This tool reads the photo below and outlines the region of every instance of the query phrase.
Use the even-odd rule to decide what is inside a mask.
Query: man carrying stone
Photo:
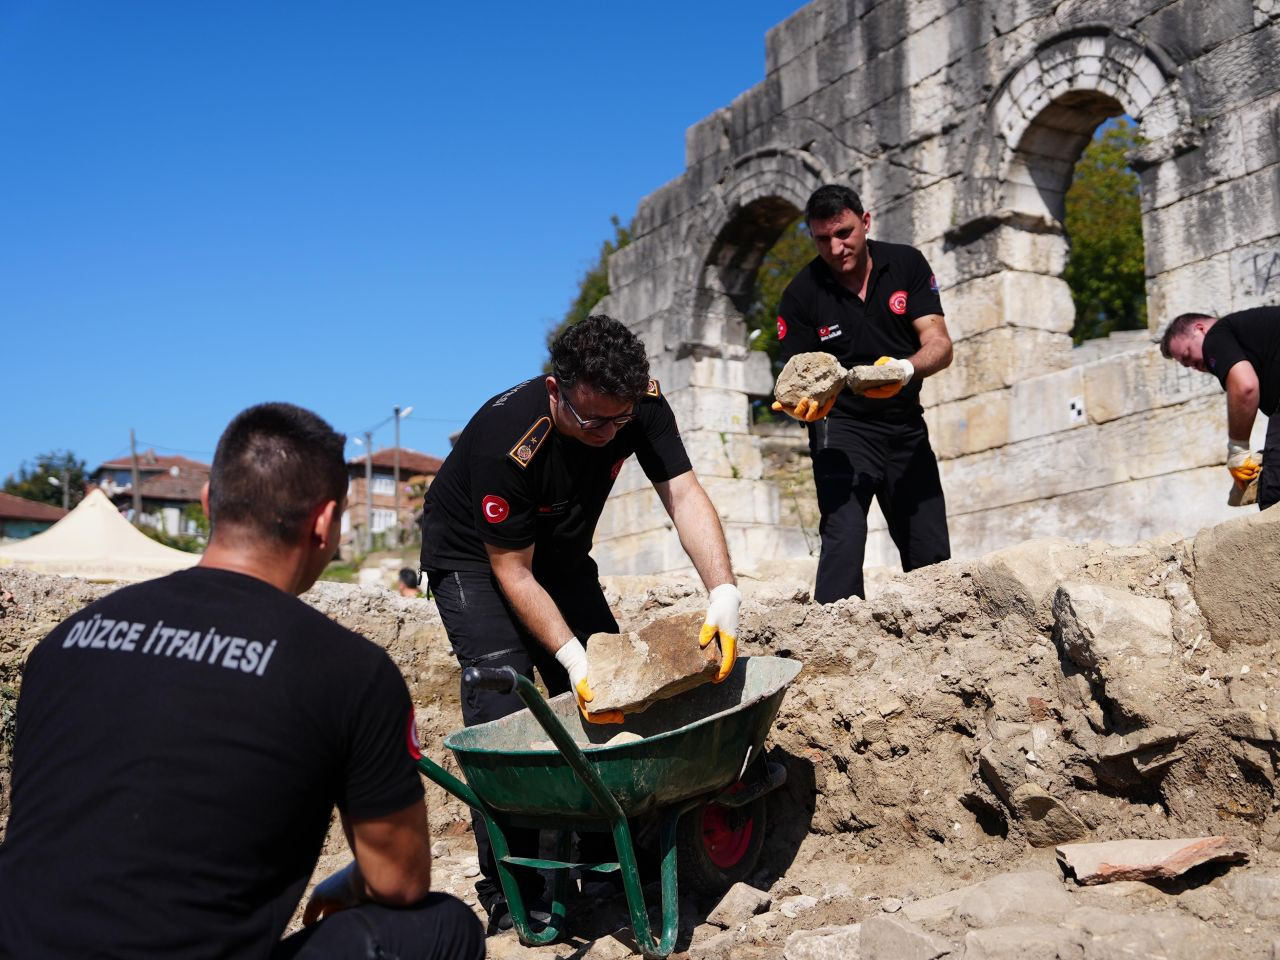
[[[1218,318],[1200,313],[1184,313],[1170,322],[1161,339],[1161,353],[1185,367],[1214,375],[1226,391],[1228,430],[1227,468],[1236,484],[1242,488],[1258,477],[1257,504],[1263,510],[1280,500],[1280,417],[1275,416],[1280,400],[1280,307],[1269,306],[1244,310]],[[1261,466],[1250,448],[1250,435],[1259,409],[1269,418]]]
[[[782,296],[777,321],[783,360],[805,352],[829,352],[845,367],[876,363],[896,367],[902,380],[858,394],[843,390],[824,405],[816,398],[803,398],[792,406],[776,402],[773,407],[807,423],[820,516],[821,551],[814,595],[819,604],[865,594],[862,573],[870,502],[877,498],[906,571],[950,558],[944,495],[919,400],[921,380],[949,366],[953,350],[942,311],[937,283],[923,255],[912,247],[867,239],[871,219],[854,190],[836,184],[817,189],[807,201],[804,215],[818,255],[797,274]]]
[[[718,633],[723,657],[717,681],[727,677],[734,663],[740,599],[719,518],[692,469],[671,409],[649,371],[644,345],[622,322],[597,314],[566,330],[551,347],[552,375],[530,379],[492,398],[471,418],[427,493],[421,562],[460,666],[510,666],[531,679],[536,668],[551,695],[573,688],[584,713],[594,696],[585,641],[594,633],[619,631],[604,596],[590,551],[595,527],[623,464],[634,453],[673,522],[683,547],[711,596],[699,641],[705,647]],[[472,816],[482,873],[476,890],[490,917],[490,932],[512,925],[483,820]],[[523,708],[517,695],[462,688],[463,721],[469,726],[499,718]],[[523,830],[508,833],[513,854],[536,857],[537,831]],[[542,878],[530,871],[518,871],[525,898],[536,901],[542,893]],[[592,720],[622,720],[606,714]]]
[[[336,551],[347,483],[342,437],[313,413],[278,402],[249,408],[234,419],[219,442],[203,499],[213,527],[208,548],[196,567],[110,593],[56,627],[31,653],[23,678],[13,756],[12,811],[0,860],[0,957],[39,957],[478,958],[484,955],[483,931],[473,914],[457,899],[430,891],[431,853],[411,702],[405,683],[385,651],[299,601]],[[354,855],[353,864],[318,886],[305,912],[306,929],[280,940],[318,858],[336,805]]]

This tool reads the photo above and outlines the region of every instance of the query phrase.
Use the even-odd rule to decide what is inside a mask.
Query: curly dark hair
[[[551,346],[552,373],[565,388],[583,384],[600,393],[634,403],[647,393],[649,382],[649,366],[644,343],[622,323],[605,314],[591,316],[564,331]]]

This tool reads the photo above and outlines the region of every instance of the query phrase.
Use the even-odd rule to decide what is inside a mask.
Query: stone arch
[[[1048,232],[1060,232],[1065,192],[1074,164],[1100,122],[1111,116],[1127,114],[1142,122],[1144,135],[1150,142],[1169,137],[1188,125],[1188,99],[1182,90],[1176,65],[1169,55],[1135,31],[1108,25],[1085,24],[1046,38],[1030,54],[1009,70],[997,87],[969,146],[966,183],[957,201],[956,226],[949,233],[948,240],[963,242],[1003,222]]]

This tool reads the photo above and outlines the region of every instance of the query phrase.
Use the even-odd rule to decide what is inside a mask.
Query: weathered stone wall
[[[953,366],[925,383],[924,402],[948,497],[954,553],[967,557],[1032,536],[1104,537],[1123,542],[1166,531],[1186,533],[1226,517],[1225,414],[1216,382],[1163,361],[1151,339],[1165,321],[1185,310],[1223,312],[1276,301],[1280,275],[1280,6],[1258,0],[818,0],[767,33],[765,80],[687,131],[686,172],[645,199],[636,214],[634,242],[610,259],[611,295],[603,306],[643,335],[699,471],[722,515],[739,568],[758,569],[779,558],[808,554],[812,545],[786,514],[750,423],[749,398],[772,389],[765,357],[747,350],[742,319],[759,261],[816,186],[831,181],[853,185],[873,213],[872,235],[921,247],[939,278],[956,352]],[[1075,316],[1062,272],[1069,250],[1060,219],[1073,165],[1100,121],[1124,113],[1138,120],[1145,143],[1131,160],[1140,177],[1152,335],[1120,335],[1073,350],[1068,336]],[[669,571],[687,563],[653,494],[632,465],[600,525],[596,553],[605,572]],[[873,517],[867,562],[892,565],[897,558],[879,517]]]

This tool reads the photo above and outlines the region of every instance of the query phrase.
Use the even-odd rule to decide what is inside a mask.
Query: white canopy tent
[[[68,514],[46,531],[21,541],[0,546],[0,567],[17,566],[37,572],[97,580],[130,581],[146,580],[192,566],[199,560],[199,555],[170,548],[152,540],[134,528],[100,490],[94,489]]]

